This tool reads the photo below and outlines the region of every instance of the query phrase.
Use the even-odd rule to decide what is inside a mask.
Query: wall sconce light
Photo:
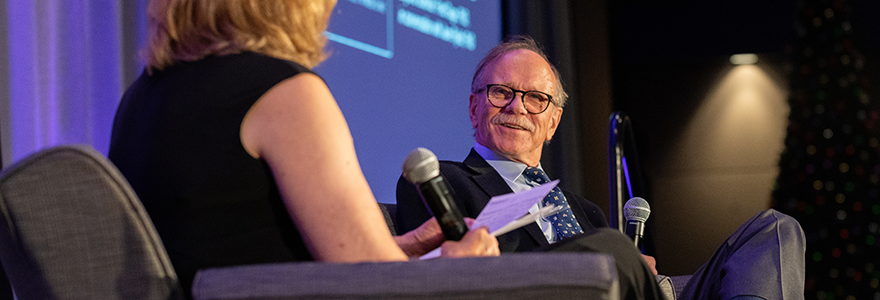
[[[732,64],[737,65],[750,65],[754,64],[758,61],[758,57],[756,54],[750,53],[745,53],[741,54],[736,54],[731,56],[729,60]]]

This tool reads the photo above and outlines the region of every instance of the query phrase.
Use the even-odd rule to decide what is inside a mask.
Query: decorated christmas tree
[[[780,171],[773,194],[774,208],[794,217],[800,222],[807,236],[805,299],[880,299],[880,244],[877,240],[880,217],[880,142],[878,138],[880,114],[876,99],[872,98],[871,82],[868,77],[869,63],[860,51],[861,37],[875,33],[861,32],[852,23],[854,3],[839,0],[831,1],[807,0],[798,4],[794,26],[796,37],[786,50],[788,75],[790,87],[789,103],[791,108],[784,151],[780,160]]]

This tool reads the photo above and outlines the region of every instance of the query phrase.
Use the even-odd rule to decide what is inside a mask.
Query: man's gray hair
[[[540,47],[531,37],[525,36],[513,36],[506,39],[500,44],[492,48],[485,57],[481,60],[477,66],[472,82],[471,92],[475,94],[478,91],[485,88],[486,83],[483,77],[484,68],[509,52],[522,49],[531,51],[541,56],[550,67],[554,74],[556,83],[555,81],[556,92],[553,96],[553,104],[559,107],[563,107],[567,101],[568,95],[564,90],[559,72],[556,68],[549,60],[546,55]]]

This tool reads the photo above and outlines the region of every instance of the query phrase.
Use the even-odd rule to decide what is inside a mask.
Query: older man
[[[475,146],[463,162],[441,161],[441,172],[455,194],[456,204],[465,216],[476,217],[492,196],[526,190],[550,180],[539,165],[544,144],[551,140],[557,128],[567,96],[563,90],[558,73],[534,41],[528,38],[517,38],[494,47],[479,64],[473,78],[469,106],[470,119],[475,131]],[[791,218],[770,209],[755,216],[734,233],[718,250],[711,260],[698,270],[685,288],[683,297],[687,299],[726,299],[755,296],[759,299],[803,299],[804,267],[804,237],[799,225]],[[585,251],[609,253],[615,256],[622,285],[622,295],[635,298],[652,298],[658,294],[650,272],[655,274],[653,257],[641,256],[622,234],[608,228],[603,212],[594,204],[569,192],[556,188],[545,199],[529,211],[537,211],[540,206],[552,204],[565,207],[559,213],[498,237],[501,252],[539,251]],[[398,222],[404,231],[420,225],[431,216],[420,199],[414,187],[403,179],[398,182]]]
[[[502,44],[496,47],[480,62],[473,80],[469,109],[471,122],[475,130],[476,142],[474,148],[463,163],[441,161],[441,171],[456,193],[459,207],[466,216],[476,217],[492,196],[531,189],[534,183],[521,174],[528,168],[540,170],[540,157],[545,142],[550,140],[557,129],[567,95],[563,91],[556,71],[533,41],[528,38]],[[549,221],[541,221],[498,238],[502,252],[526,251],[545,246],[560,239]],[[398,195],[399,223],[406,228],[420,225],[431,216],[420,200],[416,190],[405,179],[398,183]],[[602,211],[594,204],[563,190],[568,208],[574,215],[581,230],[608,226]]]
[[[481,62],[474,77],[469,107],[470,119],[475,130],[476,145],[464,163],[441,162],[441,171],[456,194],[457,205],[467,217],[476,217],[492,196],[525,190],[549,180],[540,168],[540,158],[544,143],[552,138],[559,123],[565,98],[557,72],[534,42],[529,38],[502,44],[494,48]],[[547,220],[532,224],[498,237],[499,246],[502,252],[530,251],[578,234],[577,243],[560,243],[556,245],[557,251],[587,251],[608,253],[615,256],[623,299],[659,299],[659,291],[649,267],[639,257],[639,253],[623,235],[611,229],[595,230],[601,227],[607,227],[607,223],[601,211],[594,203],[555,188],[553,204],[564,205],[563,211]],[[406,229],[431,217],[412,185],[402,179],[398,185],[398,219],[401,226]]]

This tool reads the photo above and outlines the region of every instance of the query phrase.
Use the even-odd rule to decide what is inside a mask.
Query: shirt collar
[[[527,165],[517,162],[512,161],[503,156],[497,154],[490,149],[475,141],[474,150],[505,179],[512,182],[525,182],[525,180],[522,176],[522,172],[526,169]],[[544,170],[539,162],[538,169]]]

